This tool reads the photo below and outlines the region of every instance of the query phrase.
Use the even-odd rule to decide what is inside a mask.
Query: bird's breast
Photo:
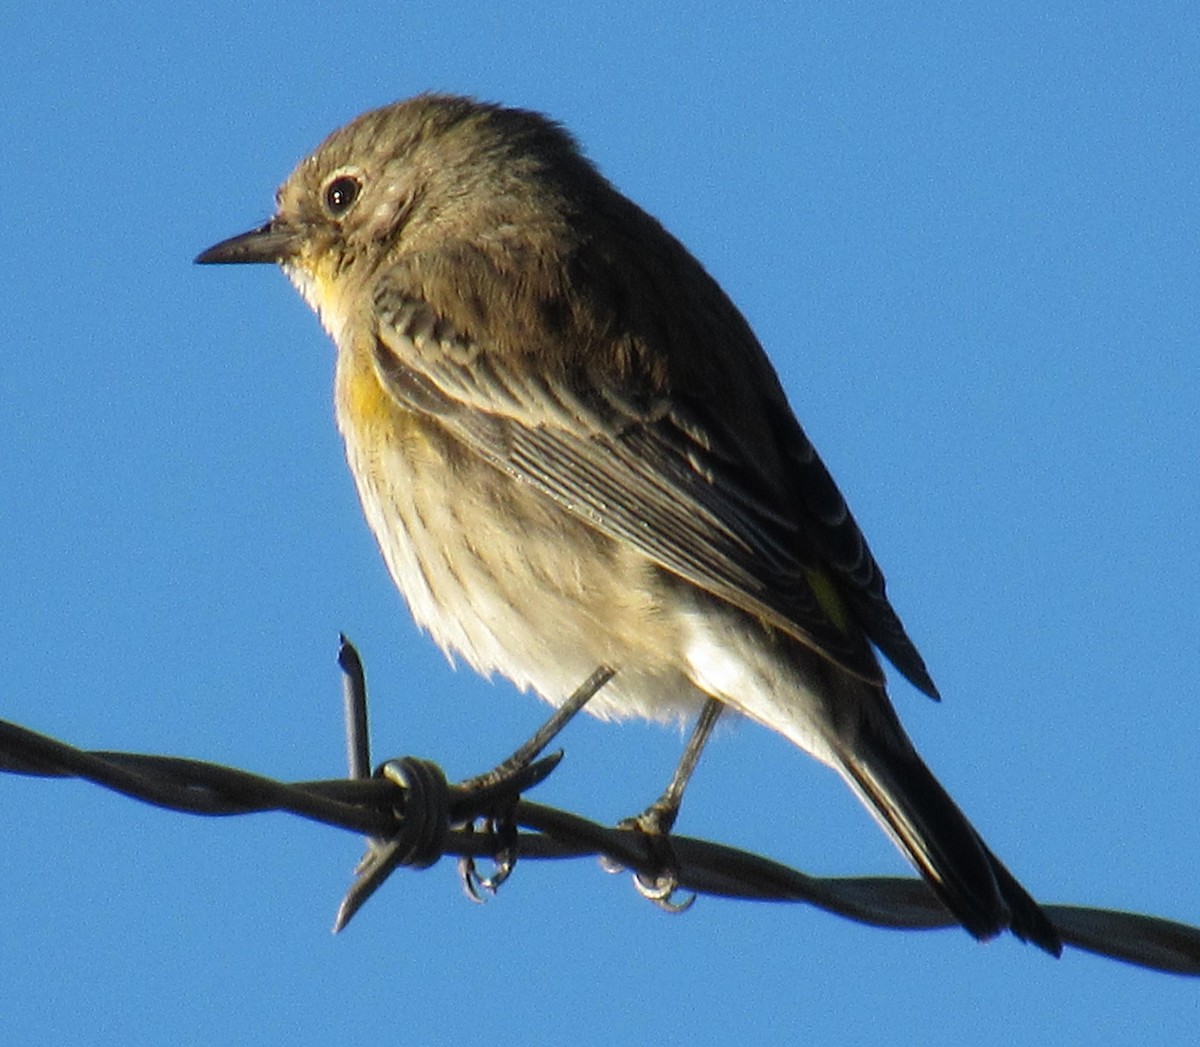
[[[663,718],[692,711],[700,699],[681,674],[675,621],[662,607],[662,580],[657,568],[633,548],[605,536],[549,498],[478,457],[433,419],[397,404],[380,384],[367,354],[344,349],[339,352],[335,409],[363,509],[391,574],[416,620],[449,654],[461,656],[483,674],[500,672],[522,688],[531,688],[552,702],[560,702],[600,664],[618,668],[618,677],[591,702],[590,712]]]

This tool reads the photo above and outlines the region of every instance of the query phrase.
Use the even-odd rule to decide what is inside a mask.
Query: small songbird
[[[876,650],[926,695],[938,697],[926,667],[886,597],[883,577],[839,491],[790,409],[778,379],[748,324],[714,280],[674,237],[603,178],[561,127],[538,114],[449,96],[425,95],[364,114],[331,135],[281,185],[274,217],[260,228],[215,245],[196,260],[205,263],[278,263],[319,316],[337,347],[335,411],[365,515],[414,618],[444,647],[487,675],[495,671],[557,705],[600,665],[616,672],[586,708],[603,717],[679,718],[718,702],[779,733],[839,773],[965,928],[981,940],[1007,929],[1057,955],[1061,940],[1045,914],[989,849],[920,759],[891,706]]]

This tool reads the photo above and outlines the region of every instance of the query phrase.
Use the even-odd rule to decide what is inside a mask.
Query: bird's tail
[[[1009,928],[1020,940],[1032,942],[1054,956],[1062,954],[1061,937],[1040,907],[989,849],[898,728],[899,739],[880,737],[867,728],[858,735],[852,750],[840,746],[835,752],[843,776],[894,841],[920,871],[943,903],[974,937],[985,940]]]

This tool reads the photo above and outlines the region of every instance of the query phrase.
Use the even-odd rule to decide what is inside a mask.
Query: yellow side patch
[[[366,354],[352,350],[340,350],[336,383],[336,405],[339,424],[346,436],[369,454],[377,453],[386,447],[404,447],[406,454],[429,454],[429,422],[417,413],[397,404],[382,384]]]
[[[359,358],[357,353],[346,354],[349,358],[339,363],[338,388],[339,406],[355,426],[376,426],[393,424],[398,411],[396,405],[379,381],[372,367]]]
[[[824,612],[837,628],[844,632],[848,631],[850,622],[845,605],[834,583],[827,574],[819,571],[805,571],[806,575],[813,593]]]

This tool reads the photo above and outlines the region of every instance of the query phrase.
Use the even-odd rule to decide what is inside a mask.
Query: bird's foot
[[[678,898],[680,886],[677,859],[669,836],[678,815],[679,804],[667,796],[662,796],[639,815],[627,818],[618,823],[618,828],[635,830],[642,835],[651,857],[650,867],[654,869],[654,873],[636,872],[633,878],[635,887],[641,895],[666,912],[679,913],[688,910],[695,901],[695,894],[689,892]]]
[[[530,777],[536,767],[535,760],[563,728],[614,675],[614,670],[602,665],[559,707],[534,735],[511,755],[491,770],[461,783],[461,789],[476,793],[493,793],[502,798],[501,806],[478,821],[484,831],[494,835],[500,846],[490,855],[495,869],[487,876],[479,872],[474,855],[459,858],[458,866],[465,892],[473,901],[482,902],[489,895],[494,895],[514,870],[518,855],[518,836],[513,811],[516,799],[530,783],[520,781]],[[542,762],[552,769],[563,755],[560,751]],[[538,781],[550,771],[535,774]],[[471,829],[478,823],[470,822]]]
[[[478,822],[469,823],[469,830],[491,833],[496,839],[499,846],[491,854],[492,871],[486,875],[479,871],[476,856],[464,855],[458,859],[458,869],[465,893],[473,902],[484,903],[488,896],[493,896],[514,871],[518,856],[518,836],[516,823],[510,810],[506,813],[489,816]]]

